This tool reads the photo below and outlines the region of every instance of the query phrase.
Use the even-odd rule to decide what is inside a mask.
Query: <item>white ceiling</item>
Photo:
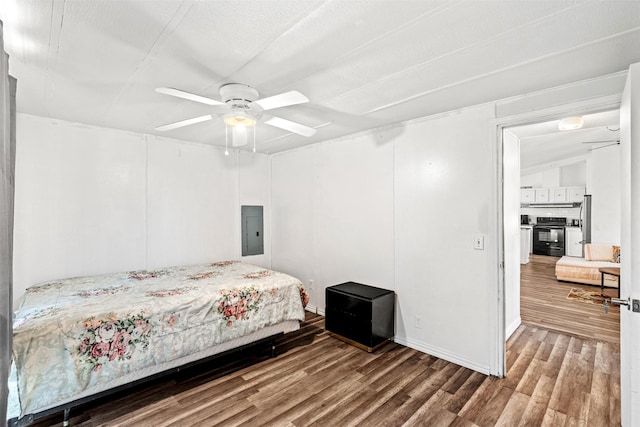
[[[264,97],[295,89],[309,96],[310,103],[271,111],[276,115],[319,129],[310,139],[262,124],[258,127],[258,151],[273,153],[371,128],[625,70],[631,63],[640,61],[640,1],[523,1],[312,0],[150,1],[80,0],[1,0],[0,18],[5,22],[5,49],[10,53],[10,72],[18,78],[18,111],[25,113],[224,146],[224,127],[218,119],[162,133],[153,130],[156,126],[209,113],[207,106],[156,93],[153,88],[167,86],[218,99],[218,87],[227,82],[251,84]]]
[[[521,169],[523,174],[537,171],[537,169],[564,166],[582,161],[589,157],[592,150],[596,150],[619,142],[620,134],[619,117],[619,110],[596,113],[582,116],[584,123],[582,129],[566,131],[560,131],[558,127],[560,120],[556,120],[509,128],[508,130],[520,139]]]

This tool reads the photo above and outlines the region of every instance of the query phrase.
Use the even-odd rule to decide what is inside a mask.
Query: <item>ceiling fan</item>
[[[265,124],[279,128],[307,137],[313,136],[316,132],[314,128],[276,116],[263,114],[265,111],[308,102],[308,98],[299,92],[291,91],[260,99],[258,91],[248,85],[236,83],[231,83],[220,86],[219,91],[221,101],[173,88],[165,87],[155,88],[156,92],[167,95],[201,103],[212,107],[212,113],[156,127],[156,131],[167,131],[218,118],[222,119],[227,127],[225,136],[231,128],[232,136],[232,145],[237,147],[248,144],[246,132],[247,128],[254,128],[254,143],[255,141],[255,126],[263,117]]]

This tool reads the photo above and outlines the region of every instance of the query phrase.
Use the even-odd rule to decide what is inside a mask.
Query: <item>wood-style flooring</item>
[[[510,339],[507,348],[508,376],[502,379],[487,376],[392,342],[370,354],[329,336],[325,330],[323,317],[309,313],[300,330],[277,339],[278,356],[274,358],[254,354],[223,359],[206,368],[199,367],[103,401],[71,410],[71,426],[428,426],[613,426],[620,425],[619,345],[608,342],[583,339],[528,325],[521,325]],[[61,414],[38,421],[37,426],[60,425]]]
[[[543,327],[568,334],[608,341],[616,343],[620,343],[620,310],[618,306],[611,306],[607,315],[601,304],[591,304],[570,300],[566,298],[572,288],[577,288],[592,291],[600,292],[600,287],[557,281],[555,277],[555,263],[560,258],[536,255],[531,255],[529,264],[521,265],[521,317],[522,321],[529,324]],[[612,297],[617,297],[617,289],[605,288],[605,295]]]

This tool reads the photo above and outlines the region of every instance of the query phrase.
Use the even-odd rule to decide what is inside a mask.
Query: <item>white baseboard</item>
[[[325,314],[324,310],[320,310],[319,308],[314,305],[310,304],[308,304],[305,309],[307,311],[323,316],[325,316]]]
[[[413,340],[407,340],[406,338],[395,336],[392,340],[397,343],[434,356],[450,362],[487,375],[490,375],[490,366],[480,365],[476,363],[437,347],[431,346],[421,342]],[[324,310],[320,310],[314,305],[308,304],[305,310],[314,313],[324,316],[325,314]],[[515,327],[516,329],[519,325],[519,323]]]
[[[424,343],[413,340],[408,340],[404,338],[396,336],[393,340],[397,343],[434,356],[469,369],[482,373],[486,375],[490,375],[490,366],[480,365],[476,363],[437,347],[428,345]]]
[[[519,315],[510,325],[507,325],[505,332],[505,339],[508,339],[516,330],[521,324],[522,323],[521,318]]]

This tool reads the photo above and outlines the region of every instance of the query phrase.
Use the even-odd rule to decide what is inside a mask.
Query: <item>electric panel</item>
[[[259,255],[264,253],[264,239],[263,216],[263,206],[241,206],[242,242],[242,256]]]

